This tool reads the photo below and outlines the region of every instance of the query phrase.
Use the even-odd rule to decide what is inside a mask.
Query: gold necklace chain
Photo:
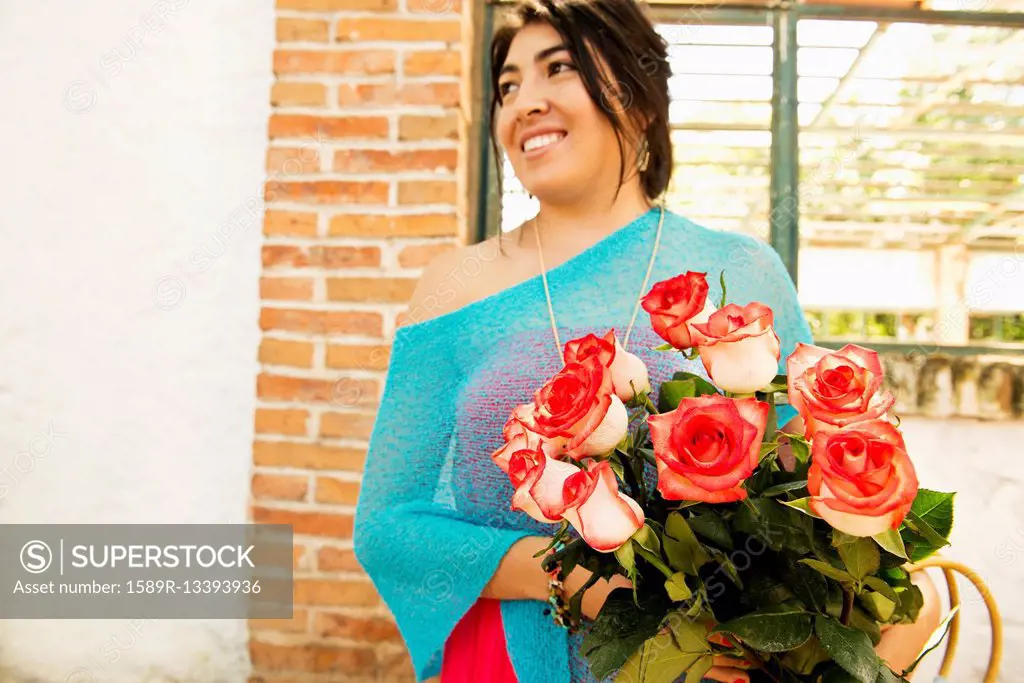
[[[656,234],[654,246],[642,286],[634,308],[626,334],[622,343],[623,349],[628,347],[630,336],[652,273],[657,254],[659,249],[665,213],[664,205],[660,205],[660,216]],[[547,277],[547,271],[544,261],[540,237],[539,221],[535,215],[533,220],[543,283],[551,325],[558,355],[564,365],[564,359],[563,348],[560,340]]]

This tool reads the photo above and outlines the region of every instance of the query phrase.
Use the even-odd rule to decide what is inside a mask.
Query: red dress
[[[479,598],[458,623],[446,642],[442,662],[441,683],[479,683],[484,680],[490,683],[518,683],[508,655],[500,609],[500,600]]]

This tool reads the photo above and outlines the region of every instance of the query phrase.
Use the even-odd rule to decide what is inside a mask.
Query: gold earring
[[[648,167],[650,159],[650,148],[647,139],[645,138],[638,153],[637,160],[637,165],[639,172],[643,173]]]

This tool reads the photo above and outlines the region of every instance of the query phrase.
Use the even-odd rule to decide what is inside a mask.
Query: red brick
[[[309,256],[308,252],[305,248],[291,245],[265,245],[262,250],[262,265],[266,268],[271,268],[279,266],[292,267],[304,267],[309,265]]]
[[[442,41],[448,43],[457,43],[460,39],[460,24],[459,20],[406,20],[391,18],[360,18],[342,18],[336,25],[336,40],[340,42],[379,41]]]
[[[389,189],[387,182],[376,181],[368,182],[344,181],[329,181],[283,182],[271,181],[266,184],[266,202],[281,201],[289,201],[319,204],[371,204],[386,205],[388,201]]]
[[[327,296],[330,301],[373,302],[390,303],[407,303],[416,288],[417,280],[413,278],[370,278],[328,278],[327,283]]]
[[[398,261],[400,266],[404,268],[422,268],[432,261],[437,256],[457,248],[454,244],[445,242],[436,244],[416,245],[403,248],[398,255]]]
[[[444,16],[461,13],[462,0],[408,0],[407,5],[408,11],[414,13],[423,13],[438,16]]]
[[[356,559],[354,551],[350,549],[344,549],[329,547],[323,547],[318,551],[317,558],[317,570],[326,572],[331,571],[342,571],[359,572],[364,571]]]
[[[250,655],[254,668],[275,671],[329,672],[348,675],[374,674],[376,670],[376,656],[373,650],[348,646],[335,646],[304,644],[300,645],[277,645],[250,639],[249,645]]]
[[[290,619],[249,619],[249,626],[251,631],[263,631],[284,632],[297,633],[309,631],[310,611],[303,609],[293,609],[293,617]]]
[[[273,114],[270,119],[268,133],[270,139],[299,137],[336,139],[365,138],[369,139],[386,138],[389,133],[389,123],[386,117],[378,116],[360,116],[330,117],[295,114]]]
[[[331,477],[317,477],[316,481],[315,498],[316,502],[321,503],[345,505],[353,506],[357,503],[360,487],[358,482],[347,481]]]
[[[326,364],[328,368],[362,369],[369,371],[386,371],[390,355],[390,347],[385,345],[327,345]]]
[[[457,195],[457,187],[455,181],[430,181],[418,180],[398,182],[398,200],[400,204],[455,204]]]
[[[273,466],[292,467],[319,470],[334,470],[361,471],[364,465],[366,454],[365,450],[345,447],[332,447],[311,443],[256,441],[253,445],[254,464],[262,466]]]
[[[379,267],[381,263],[381,250],[377,247],[342,247],[313,247],[311,251],[311,261],[318,266],[326,269]]]
[[[295,605],[302,605],[374,606],[379,603],[379,597],[369,581],[296,579],[295,584]]]
[[[305,435],[307,431],[306,422],[309,416],[308,411],[296,409],[278,409],[258,408],[255,412],[255,433],[264,433],[288,435]]]
[[[317,214],[270,210],[266,210],[264,224],[264,234],[270,236],[315,236],[317,231]]]
[[[458,230],[457,217],[453,214],[378,215],[360,215],[347,214],[331,217],[328,232],[330,236],[373,237],[432,237],[456,235]],[[430,198],[430,189],[436,194],[442,191],[431,181],[414,181],[410,184],[399,183],[400,200],[404,189],[406,200]],[[446,191],[450,190],[454,198],[454,183],[437,183]]]
[[[399,151],[377,150],[341,150],[336,152],[334,158],[334,170],[351,173],[393,173],[403,171],[451,172],[455,170],[458,162],[458,149],[434,149],[432,150],[409,150]]]
[[[286,300],[307,301],[313,299],[313,279],[309,278],[279,277],[275,278],[269,277],[262,277],[260,281],[260,295],[263,300]]]
[[[313,631],[321,637],[337,637],[374,643],[391,642],[402,643],[401,635],[394,621],[383,617],[360,617],[330,612],[319,612],[315,614]]]
[[[278,81],[273,84],[271,92],[271,105],[276,106],[323,106],[326,102],[326,96],[327,90],[325,85],[320,83],[292,82]]]
[[[378,381],[370,379],[343,377],[333,380],[328,380],[283,376],[263,372],[257,376],[257,396],[262,399],[271,400],[326,402],[349,406],[371,406],[377,403],[380,389]]]
[[[460,76],[461,69],[462,51],[447,49],[445,50],[417,51],[406,53],[403,65],[403,71],[406,76]]]
[[[343,107],[364,106],[434,105],[448,107],[455,107],[459,105],[461,95],[459,83],[406,83],[400,86],[394,83],[382,83],[380,84],[340,84],[338,92],[338,104]]]
[[[457,116],[453,113],[443,116],[402,116],[399,122],[399,139],[404,141],[421,140],[438,140],[442,139],[453,140],[459,140],[459,126]]]
[[[316,311],[269,308],[263,308],[260,317],[260,327],[264,330],[278,330],[302,332],[321,335],[328,334],[350,334],[381,337],[383,333],[383,320],[380,313],[368,311]]]
[[[284,9],[318,11],[324,12],[341,10],[348,11],[364,10],[371,11],[389,11],[397,8],[397,0],[277,0],[276,5],[278,9]]]
[[[320,171],[321,165],[319,150],[311,147],[303,148],[268,148],[266,158],[266,168],[268,172],[282,174],[285,178],[295,175]]]
[[[329,34],[329,26],[328,21],[308,19],[284,18],[278,17],[276,25],[276,38],[278,42],[303,41],[327,42]]]
[[[271,365],[282,365],[306,368],[311,367],[314,349],[313,344],[308,342],[263,338],[260,343],[259,354],[259,362]]]
[[[303,511],[287,510],[254,506],[252,510],[253,522],[259,524],[289,524],[293,526],[293,530],[296,535],[326,536],[338,539],[351,537],[353,528],[353,519],[351,515]]]
[[[368,75],[378,75],[395,73],[395,52],[386,50],[350,51],[287,50],[276,50],[273,57],[273,70],[275,75],[296,74]],[[429,61],[422,59],[418,64],[429,65]]]
[[[321,415],[320,430],[320,436],[330,438],[348,438],[368,440],[371,435],[376,415],[372,414],[347,412],[345,413],[325,413]]]
[[[306,477],[299,476],[256,474],[252,476],[251,489],[255,499],[268,499],[294,501],[302,501],[306,499],[308,491],[308,481]]]

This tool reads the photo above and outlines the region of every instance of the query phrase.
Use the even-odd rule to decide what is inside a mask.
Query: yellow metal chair
[[[1003,628],[998,606],[987,586],[976,572],[962,563],[939,556],[933,556],[911,566],[910,571],[914,572],[933,567],[941,568],[947,584],[951,609],[958,609],[961,603],[956,575],[960,574],[973,584],[981,596],[988,610],[991,627],[992,639],[988,667],[982,683],[997,683],[1003,651]],[[936,683],[943,683],[949,680],[958,644],[960,627],[960,614],[958,610],[950,622],[946,647]]]

